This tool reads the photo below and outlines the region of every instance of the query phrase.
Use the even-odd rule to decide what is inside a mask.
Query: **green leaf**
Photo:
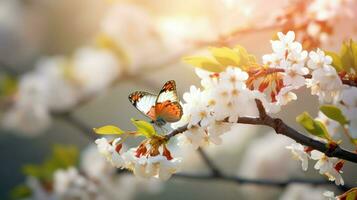
[[[330,140],[331,138],[328,133],[327,129],[322,122],[313,119],[307,112],[303,112],[303,113],[296,117],[296,121],[302,126],[311,134],[321,138],[324,138]]]
[[[17,186],[11,190],[10,195],[11,199],[15,200],[18,199],[24,199],[30,197],[31,197],[32,193],[31,189],[26,185],[24,184],[22,184]]]
[[[219,72],[217,73],[224,71],[225,67],[223,66],[215,60],[211,58],[199,56],[190,56],[192,57],[187,57],[183,58],[183,60],[184,62],[193,66],[198,67],[211,72]]]
[[[323,105],[320,107],[320,111],[326,115],[329,118],[338,122],[343,126],[349,123],[348,119],[347,119],[339,108],[333,105]]]
[[[3,96],[7,96],[12,94],[16,91],[17,87],[17,80],[5,74],[0,76],[0,97]]]
[[[355,61],[354,56],[355,56],[353,52],[352,46],[353,42],[351,39],[349,42],[345,42],[343,43],[340,51],[340,55],[341,61],[345,70],[345,71],[350,72],[352,68],[353,69],[355,65]]]
[[[94,132],[98,134],[108,134],[106,135],[115,134],[122,134],[125,132],[118,127],[111,125],[106,125],[108,126],[104,126],[99,128],[93,128]]]
[[[343,64],[339,55],[336,53],[329,51],[324,51],[326,55],[331,56],[333,60],[332,65],[336,70],[338,72],[343,71],[344,69]]]
[[[356,192],[357,193],[356,191],[353,191],[349,193],[348,192],[346,200],[356,200],[357,196]]]
[[[227,67],[228,66],[239,66],[240,62],[240,57],[237,52],[232,49],[225,47],[221,47],[223,48],[211,48],[209,49],[212,54],[217,61],[222,65]]]
[[[156,135],[158,135],[157,134],[152,124],[148,122],[140,120],[131,119],[132,123],[136,126],[137,129],[137,133],[144,136],[148,138],[150,138]]]
[[[357,71],[357,43],[351,40],[350,43],[351,47],[352,55],[354,59],[354,63],[353,67],[355,74]]]

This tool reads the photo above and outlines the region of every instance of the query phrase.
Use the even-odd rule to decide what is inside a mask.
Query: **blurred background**
[[[98,157],[93,149],[95,135],[90,128],[110,124],[118,125],[124,129],[131,129],[130,117],[145,119],[130,103],[127,98],[129,93],[138,89],[157,93],[165,81],[175,79],[180,97],[192,85],[199,85],[199,81],[194,72],[194,68],[183,63],[181,57],[206,53],[209,46],[230,46],[241,45],[260,60],[261,56],[271,52],[270,41],[278,31],[294,30],[306,49],[320,48],[338,52],[342,41],[352,38],[356,40],[357,30],[356,18],[357,12],[356,2],[352,0],[275,0],[271,1],[257,0],[193,0],[189,1],[173,0],[59,0],[55,1],[41,0],[0,0],[0,118],[1,122],[0,133],[0,199],[15,199],[13,189],[24,183],[32,183],[24,167],[29,164],[40,164],[51,156],[54,145],[61,149],[78,149],[78,160],[73,161],[83,173],[99,168],[104,173],[114,176],[111,167],[97,166]],[[308,173],[303,173],[299,164],[285,148],[293,140],[273,133],[271,129],[238,124],[230,133],[223,136],[223,145],[211,146],[205,150],[218,167],[228,174],[251,178],[267,178],[279,180],[295,177],[323,179],[311,165]],[[213,180],[194,180],[174,178],[166,182],[152,182],[138,180],[128,175],[117,175],[122,177],[112,185],[113,195],[104,199],[309,199],[323,199],[321,193],[328,189],[340,193],[335,187],[315,187],[307,185],[294,185],[284,188],[253,186]],[[297,129],[301,130],[295,123],[295,117],[305,109],[316,116],[318,101],[316,96],[311,96],[308,90],[301,89],[298,100],[288,105],[277,115]],[[195,150],[185,149],[174,152],[184,157],[182,171],[189,173],[208,173],[206,166]],[[344,180],[349,184],[356,184],[357,174],[355,165],[346,162]]]

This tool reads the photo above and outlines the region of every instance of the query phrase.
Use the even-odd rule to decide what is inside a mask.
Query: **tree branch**
[[[347,85],[353,87],[357,87],[357,82],[354,80],[349,80],[341,78],[342,83],[345,85]],[[303,78],[310,79],[312,78],[312,75],[310,74],[308,74],[303,76],[305,77]]]
[[[312,147],[314,149],[324,153],[329,157],[335,157],[355,163],[357,163],[357,154],[348,151],[343,149],[338,145],[332,149],[327,146],[327,144],[313,139],[297,131],[286,124],[279,118],[272,118],[271,116],[267,115],[262,103],[260,100],[256,100],[257,107],[259,111],[259,117],[256,118],[252,117],[239,117],[237,123],[245,124],[260,125],[268,126],[274,129],[276,133],[284,135],[306,146]],[[176,135],[184,132],[188,130],[187,125],[175,129],[168,134],[166,136],[168,140],[172,137]],[[228,118],[222,121],[224,122],[228,122]]]
[[[324,185],[329,186],[334,186],[338,188],[340,190],[344,192],[349,190],[350,189],[354,187],[349,185],[339,186],[335,185],[334,182],[326,181],[328,180],[316,179],[308,179],[296,178],[292,178],[285,180],[277,180],[257,178],[247,178],[236,176],[221,175],[217,176],[211,175],[191,174],[183,173],[179,173],[172,176],[175,178],[180,178],[196,180],[200,180],[204,181],[209,180],[220,180],[222,181],[245,185],[254,185],[261,186],[278,187],[282,188],[286,187],[291,184],[307,184],[315,186],[319,186]]]
[[[208,156],[201,147],[200,149],[199,147],[198,152],[199,154],[202,159],[209,168],[210,168],[212,176],[221,176],[222,173],[221,172],[218,168]]]

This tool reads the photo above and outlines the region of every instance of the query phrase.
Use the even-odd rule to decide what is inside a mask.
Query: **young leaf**
[[[335,106],[331,105],[323,105],[320,107],[320,111],[327,116],[327,117],[340,123],[342,126],[347,124],[349,123],[348,119],[347,119],[339,108]]]
[[[209,49],[212,54],[214,57],[221,65],[226,66],[238,66],[240,63],[240,58],[236,51],[235,51],[232,49],[225,47],[221,47],[223,48],[211,48]]]
[[[238,45],[234,47],[234,51],[238,54],[240,58],[240,62],[239,65],[242,66],[248,66],[252,64],[255,64],[256,62],[256,57],[253,55],[248,53],[246,49],[243,47],[239,45]]]
[[[157,134],[152,124],[148,122],[140,120],[131,119],[132,123],[136,126],[138,134],[140,134],[148,138],[150,138],[156,135],[158,135]]]
[[[107,125],[99,128],[93,128],[94,132],[98,134],[105,134],[109,135],[114,134],[122,134],[125,132],[118,127],[111,125]]]
[[[357,69],[357,43],[351,40],[350,43],[351,47],[352,55],[354,59],[354,64],[353,68],[356,73]]]
[[[355,61],[351,45],[353,44],[353,42],[352,40],[348,42],[344,42],[342,45],[340,52],[341,61],[345,70],[345,71],[350,72],[352,68],[354,68]]]
[[[193,66],[198,67],[211,72],[221,72],[226,68],[223,66],[215,60],[211,58],[199,56],[190,56],[192,57],[187,57],[183,58],[183,60],[184,62]]]
[[[329,135],[327,130],[323,123],[322,123],[319,121],[313,119],[307,112],[303,112],[303,113],[296,117],[296,121],[307,130],[310,134],[323,138],[328,139],[330,140],[331,138]]]

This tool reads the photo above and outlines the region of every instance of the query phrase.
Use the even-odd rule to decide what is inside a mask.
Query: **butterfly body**
[[[139,91],[134,92],[129,95],[129,99],[133,106],[137,108],[141,112],[152,120],[153,123],[159,126],[163,126],[168,122],[170,123],[174,122],[179,121],[182,115],[182,108],[179,102],[176,90],[176,86],[175,81],[171,80],[171,81],[166,82],[157,96],[147,92]]]

